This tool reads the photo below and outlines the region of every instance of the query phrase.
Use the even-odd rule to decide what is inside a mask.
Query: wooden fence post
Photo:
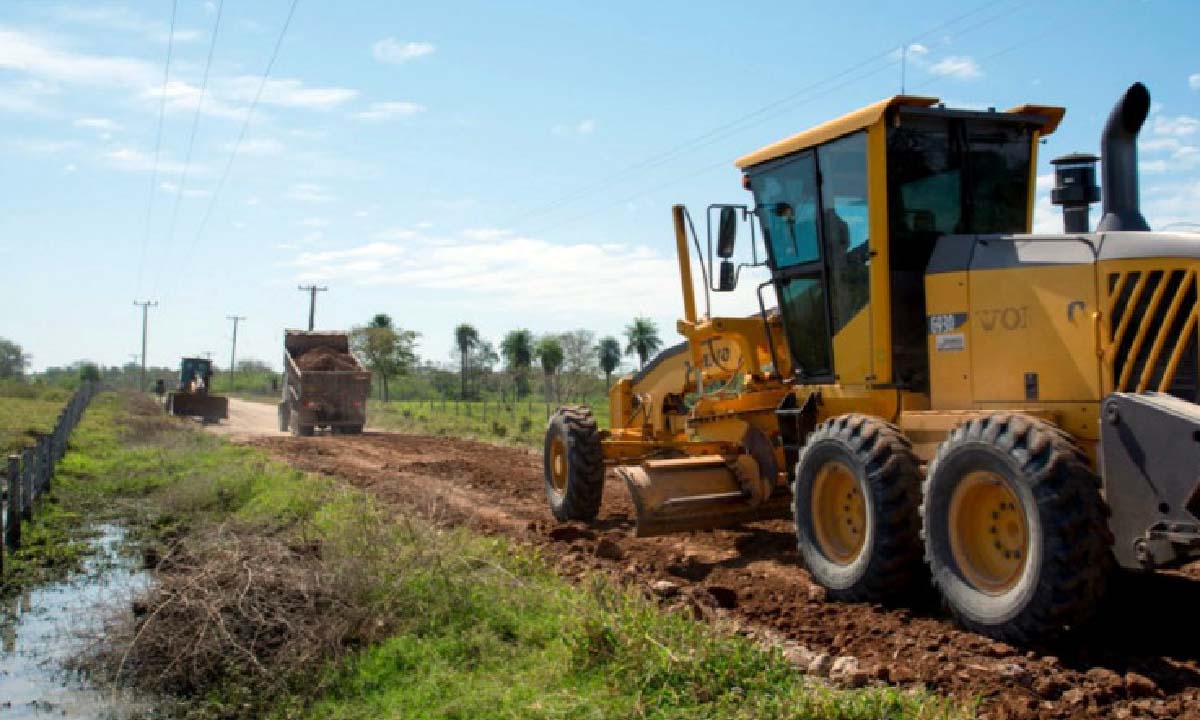
[[[37,445],[39,457],[39,461],[38,465],[40,474],[35,492],[35,497],[40,495],[48,491],[53,470],[51,457],[49,436],[44,435],[39,438]]]
[[[20,545],[20,507],[21,503],[18,473],[19,467],[19,458],[15,455],[8,455],[6,473],[8,499],[5,532],[5,543],[11,552],[17,550]]]
[[[33,497],[33,491],[36,468],[36,454],[32,448],[25,448],[22,455],[21,499],[20,513],[23,520],[32,521]]]

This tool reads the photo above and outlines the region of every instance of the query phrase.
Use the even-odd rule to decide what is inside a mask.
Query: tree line
[[[415,349],[420,334],[399,327],[389,315],[381,313],[351,331],[351,350],[375,376],[380,397],[386,400],[394,396],[410,396],[414,380],[435,390],[440,397],[469,401],[491,396],[518,400],[530,397],[539,383],[546,402],[593,397],[605,393],[625,356],[636,357],[640,368],[663,346],[657,325],[647,317],[637,317],[624,329],[624,344],[611,334],[599,338],[589,329],[538,335],[523,327],[508,331],[496,344],[486,338],[469,322],[454,326],[452,359],[456,367],[456,388],[447,387],[447,371],[433,362],[422,362]],[[399,385],[401,392],[393,394],[393,387]]]
[[[373,374],[381,398],[478,400],[487,397],[518,400],[530,397],[539,385],[546,402],[578,400],[605,395],[625,357],[635,357],[640,369],[663,347],[657,326],[651,319],[639,316],[626,326],[621,339],[609,334],[599,338],[589,329],[537,335],[525,327],[510,330],[495,344],[482,336],[474,325],[462,322],[452,329],[454,373],[437,363],[419,358],[416,348],[420,333],[399,327],[387,313],[379,313],[350,331],[351,350]],[[140,368],[135,362],[105,368],[88,361],[80,361],[64,368],[49,368],[40,374],[42,381],[65,385],[84,379],[104,379],[109,385],[136,387]],[[238,362],[236,384],[214,365],[219,382],[213,389],[220,391],[270,392],[278,388],[276,372],[264,361],[249,359]],[[29,357],[17,343],[0,337],[0,379],[23,379],[29,366]],[[177,368],[146,368],[149,379],[163,378],[172,387]]]

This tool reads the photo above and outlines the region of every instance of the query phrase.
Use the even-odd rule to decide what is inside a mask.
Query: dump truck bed
[[[360,433],[366,421],[366,404],[370,389],[371,374],[349,352],[349,339],[347,333],[286,330],[285,338],[283,395],[279,407],[280,429],[298,435],[309,435],[321,427],[337,433]]]

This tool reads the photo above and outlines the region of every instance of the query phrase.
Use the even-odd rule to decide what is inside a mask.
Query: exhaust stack
[[[1136,138],[1147,117],[1150,106],[1150,96],[1146,87],[1140,82],[1131,85],[1111,112],[1104,128],[1101,141],[1102,201],[1103,215],[1096,232],[1127,231],[1150,231],[1149,226],[1140,211]]]

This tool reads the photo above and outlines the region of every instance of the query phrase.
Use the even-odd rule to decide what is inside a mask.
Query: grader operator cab
[[[802,561],[832,599],[895,602],[931,578],[958,622],[978,632],[1014,642],[1046,641],[1089,618],[1112,566],[1148,570],[1177,564],[1200,555],[1200,360],[1197,347],[1200,235],[1150,231],[1138,208],[1136,137],[1150,109],[1149,92],[1135,83],[1113,109],[1102,135],[1103,217],[1091,232],[1087,209],[1098,197],[1093,156],[1074,155],[1056,160],[1053,201],[1064,208],[1065,231],[1031,236],[1038,142],[1057,128],[1063,108],[1027,104],[1004,112],[948,109],[931,98],[895,96],[738,159],[754,208],[718,207],[716,292],[736,287],[735,232],[745,220],[760,227],[770,278],[759,287],[760,317],[720,318],[698,315],[693,295],[686,210],[673,208],[684,305],[679,331],[687,340],[691,369],[663,379],[650,370],[619,381],[611,391],[611,428],[601,432],[587,407],[562,407],[548,423],[545,450],[546,492],[558,519],[590,520],[598,513],[606,466],[612,466],[632,491],[640,535],[717,526],[792,513]],[[737,367],[704,367],[700,355],[714,337],[741,348]],[[768,315],[762,294],[769,289],[779,312]]]

